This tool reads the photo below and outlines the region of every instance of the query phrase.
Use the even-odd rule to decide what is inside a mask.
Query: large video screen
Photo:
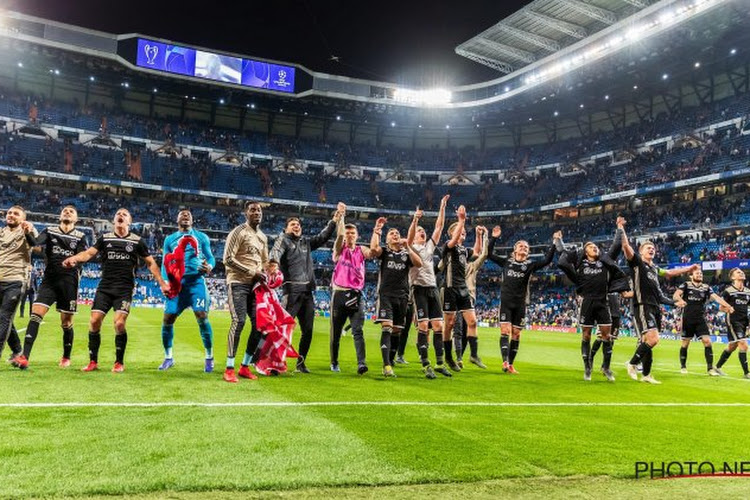
[[[250,87],[266,89],[290,93],[294,92],[295,68],[287,66],[230,56],[139,38],[137,45],[136,66],[177,74],[237,84]]]

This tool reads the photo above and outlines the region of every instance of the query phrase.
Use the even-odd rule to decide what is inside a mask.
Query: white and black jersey
[[[502,274],[501,297],[501,302],[507,307],[515,308],[527,305],[530,300],[530,279],[533,273],[545,267],[552,262],[555,252],[555,245],[549,247],[544,259],[534,261],[527,259],[523,261],[519,261],[511,257],[503,257],[494,255],[491,251],[488,258],[492,261],[503,268]],[[491,241],[491,249],[494,246]]]
[[[401,298],[409,298],[409,270],[413,265],[408,251],[404,249],[398,251],[394,251],[387,247],[383,247],[379,258],[380,265],[377,290],[380,296],[385,296]]]
[[[470,250],[462,245],[456,245],[451,248],[447,244],[442,247],[442,256],[444,275],[443,286],[446,288],[467,288],[466,279],[466,269],[470,258],[469,255]]]
[[[686,304],[682,314],[683,324],[691,323],[691,324],[705,321],[705,308],[713,292],[708,284],[702,283],[696,285],[690,281],[681,284],[678,289],[682,291],[682,297]]]
[[[726,315],[726,319],[728,338],[730,343],[746,338],[748,327],[750,326],[748,316],[748,305],[750,302],[750,290],[746,287],[740,289],[730,284],[722,293],[722,297],[734,310],[734,312]]]
[[[62,262],[68,258],[86,250],[87,248],[86,236],[81,230],[74,229],[66,233],[59,226],[45,228],[37,239],[37,246],[44,247],[44,252],[46,264],[44,275],[44,280],[55,280],[61,278],[73,278],[78,279],[79,273],[78,267],[70,268],[63,267]]]
[[[102,265],[102,276],[98,290],[113,294],[131,294],[135,283],[135,273],[139,260],[150,255],[148,248],[140,236],[130,233],[122,237],[112,232],[106,233],[99,237],[94,246],[98,250]]]
[[[660,287],[659,279],[660,269],[656,265],[647,263],[643,261],[639,254],[635,253],[632,258],[627,261],[633,272],[632,278],[634,295],[633,300],[634,306],[648,305],[658,307],[662,301],[663,294]]]

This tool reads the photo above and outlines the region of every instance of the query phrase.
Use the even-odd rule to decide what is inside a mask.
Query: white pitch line
[[[444,402],[422,401],[315,401],[311,402],[150,402],[74,402],[6,403],[0,403],[0,408],[152,408],[190,407],[203,408],[287,407],[339,407],[343,406],[362,407],[382,407],[405,406],[432,407],[707,407],[712,408],[735,407],[743,408],[750,407],[750,403],[673,402],[515,402]]]

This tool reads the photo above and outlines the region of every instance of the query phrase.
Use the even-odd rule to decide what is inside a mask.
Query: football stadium
[[[750,409],[750,372],[748,368],[750,233],[750,3],[746,0],[530,0],[477,28],[448,54],[490,76],[470,83],[422,86],[315,69],[301,59],[277,60],[268,54],[227,50],[206,31],[200,45],[154,32],[109,32],[13,10],[0,10],[0,378],[1,498],[409,498],[437,496],[513,498],[747,497],[750,469],[745,427]]]

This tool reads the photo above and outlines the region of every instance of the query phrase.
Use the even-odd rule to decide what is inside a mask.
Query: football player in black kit
[[[608,294],[608,299],[612,323],[611,329],[608,341],[604,341],[600,332],[597,332],[597,337],[592,345],[590,355],[592,365],[595,357],[600,348],[603,346],[601,372],[609,381],[614,381],[614,375],[611,369],[611,362],[613,351],[615,341],[618,339],[622,322],[621,298],[628,299],[632,299],[633,291],[626,291],[624,292],[612,292]]]
[[[713,367],[713,350],[708,327],[705,316],[705,306],[710,299],[719,304],[722,311],[732,313],[734,308],[711,290],[710,286],[703,282],[703,274],[701,269],[696,269],[690,275],[690,279],[678,287],[673,297],[677,305],[683,307],[682,318],[682,334],[680,354],[681,373],[687,374],[687,360],[688,348],[692,339],[696,337],[700,338],[704,346],[704,353],[707,366],[707,373],[711,376],[717,376],[721,374]]]
[[[634,380],[638,380],[637,364],[642,363],[643,368],[641,381],[652,384],[661,384],[651,374],[653,359],[652,349],[658,344],[660,331],[662,327],[661,309],[660,304],[675,305],[674,301],[664,295],[661,289],[659,281],[660,275],[669,278],[688,273],[700,268],[698,264],[685,267],[666,270],[661,269],[653,263],[656,250],[655,245],[649,241],[642,243],[637,254],[630,244],[624,229],[625,221],[618,220],[618,229],[622,229],[622,246],[624,255],[633,273],[633,321],[636,332],[641,340],[632,358],[626,366],[629,376]]]
[[[748,369],[747,353],[748,347],[747,339],[748,319],[748,304],[750,300],[750,289],[744,286],[745,274],[740,268],[733,268],[729,274],[732,284],[726,288],[722,294],[722,298],[735,310],[726,316],[726,321],[728,333],[728,346],[722,353],[716,368],[720,375],[725,375],[721,368],[735,350],[739,347],[739,360],[744,373],[744,378],[750,379],[750,373]]]
[[[456,314],[460,313],[466,323],[467,337],[471,352],[470,361],[481,368],[486,368],[478,355],[477,323],[473,300],[469,291],[466,280],[466,271],[468,262],[472,261],[480,255],[481,249],[481,241],[477,240],[472,251],[462,245],[466,238],[465,224],[466,220],[466,209],[462,204],[457,211],[458,222],[452,223],[448,230],[449,239],[442,248],[442,267],[444,271],[444,276],[442,292],[444,324],[443,337],[445,360],[452,371],[460,371],[461,367],[456,362],[453,357],[452,342],[453,329],[456,321]]]
[[[406,322],[412,320],[406,316],[410,291],[409,282],[409,270],[412,266],[421,267],[422,262],[419,256],[412,247],[415,232],[410,231],[407,239],[402,239],[397,228],[390,228],[387,234],[385,247],[380,247],[380,236],[387,219],[380,217],[376,223],[370,247],[370,253],[372,257],[380,260],[380,265],[377,290],[378,298],[376,313],[376,323],[381,323],[381,335],[380,346],[383,362],[383,376],[388,377],[396,377],[392,365],[394,361],[399,341],[399,335]]]
[[[591,380],[592,367],[591,350],[591,334],[595,324],[603,342],[610,342],[610,334],[613,321],[608,296],[611,287],[618,282],[627,283],[627,278],[615,261],[621,248],[621,235],[618,229],[614,242],[607,253],[602,256],[598,246],[592,242],[585,243],[582,249],[574,248],[565,248],[561,237],[556,240],[557,251],[561,252],[557,265],[576,286],[576,292],[582,299],[579,313],[579,323],[582,333],[581,354],[584,365],[584,380]],[[614,375],[607,369],[602,372],[609,381],[614,381]]]
[[[63,266],[63,260],[86,250],[87,246],[84,233],[75,228],[78,218],[77,209],[72,205],[66,205],[61,212],[58,226],[50,227],[43,230],[37,239],[37,247],[44,247],[44,252],[46,264],[43,278],[32,307],[24,341],[23,354],[13,359],[13,365],[24,370],[28,365],[28,361],[43,318],[54,303],[60,315],[63,338],[63,353],[59,363],[60,368],[69,368],[74,336],[73,317],[77,309],[78,288],[80,272],[79,268],[67,268]]]
[[[140,257],[145,263],[165,295],[170,288],[168,283],[162,278],[159,266],[150,254],[144,241],[137,235],[130,232],[132,218],[128,210],[121,207],[114,216],[114,230],[100,236],[92,247],[62,261],[65,268],[73,268],[94,258],[97,254],[101,254],[102,276],[96,292],[91,312],[89,328],[89,347],[90,363],[81,371],[90,372],[98,369],[98,354],[101,341],[100,330],[105,316],[111,308],[115,310],[114,325],[115,333],[116,361],[112,370],[116,374],[124,371],[124,355],[127,343],[126,321],[130,310],[135,279],[135,272]]]
[[[488,258],[503,268],[502,276],[500,314],[499,319],[501,332],[500,339],[500,348],[503,361],[503,371],[512,374],[518,373],[514,366],[514,362],[518,352],[521,332],[525,324],[526,307],[530,300],[530,279],[533,273],[545,267],[551,263],[555,255],[556,247],[554,240],[562,238],[562,234],[559,230],[553,236],[553,242],[542,260],[533,261],[528,259],[529,251],[529,243],[521,239],[515,243],[513,251],[509,257],[502,257],[494,254],[494,247],[501,233],[501,227],[495,226],[489,241]]]

